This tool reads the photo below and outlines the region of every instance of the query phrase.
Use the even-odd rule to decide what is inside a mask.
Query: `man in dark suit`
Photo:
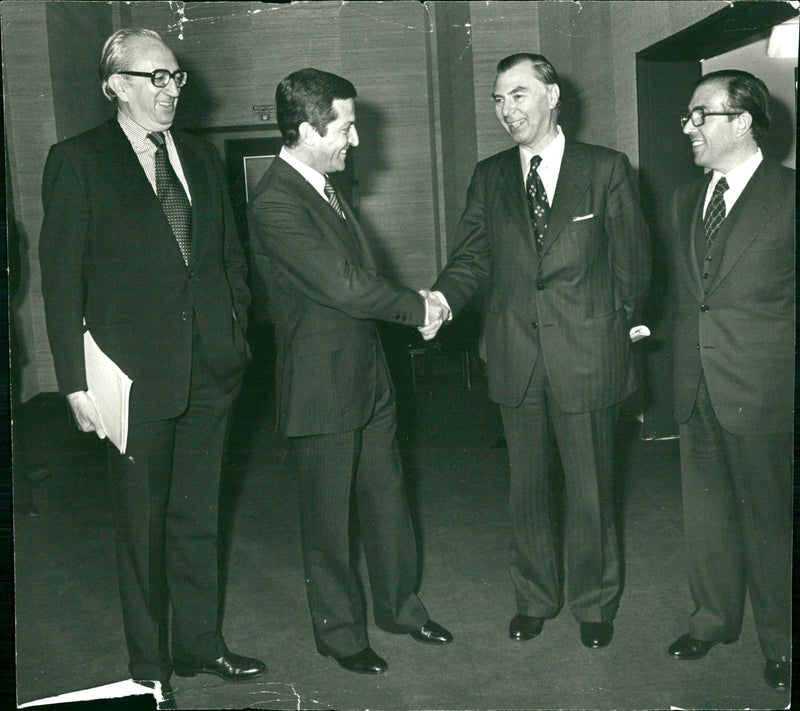
[[[691,596],[694,602],[688,632],[669,647],[669,654],[678,659],[701,659],[717,642],[732,643],[740,635],[746,594],[749,593],[760,644],[767,661],[763,675],[771,686],[787,690],[790,683],[792,531],[792,450],[795,347],[795,172],[764,157],[757,143],[770,127],[770,96],[764,82],[745,71],[726,70],[705,75],[697,85],[681,126],[690,139],[696,163],[708,171],[702,179],[677,189],[673,202],[674,262],[677,279],[677,317],[674,350],[675,415],[679,423],[684,519]]]
[[[293,439],[299,470],[302,543],[307,592],[317,650],[350,671],[372,674],[383,672],[388,664],[369,647],[364,604],[349,535],[351,516],[357,517],[368,568],[376,624],[387,631],[410,634],[417,641],[444,645],[453,639],[449,632],[431,620],[415,592],[417,577],[416,545],[406,498],[396,439],[396,414],[393,388],[374,319],[419,326],[442,317],[439,303],[379,276],[371,251],[354,213],[329,182],[327,174],[343,170],[348,149],[359,144],[355,123],[355,87],[344,78],[314,69],[303,69],[286,76],[276,91],[277,121],[285,144],[256,189],[249,208],[254,266],[266,286],[277,342],[276,382],[279,432]]]
[[[511,574],[516,594],[517,613],[510,622],[509,637],[523,642],[540,634],[545,619],[555,618],[564,601],[564,586],[559,545],[562,529],[566,539],[567,601],[580,626],[581,643],[590,648],[604,647],[612,640],[614,619],[621,590],[619,545],[614,520],[614,432],[620,403],[634,392],[635,382],[629,330],[636,323],[650,272],[647,229],[635,194],[627,157],[613,150],[566,140],[557,122],[560,99],[559,81],[552,65],[539,54],[514,54],[499,62],[493,93],[497,119],[518,146],[481,161],[475,169],[449,261],[433,288],[457,314],[481,285],[488,284],[485,326],[489,395],[500,405],[510,457]],[[566,522],[555,520],[551,494],[560,456],[565,478]],[[420,329],[426,339],[434,337],[437,326]]]
[[[60,392],[66,396],[80,430],[106,436],[96,407],[88,394],[84,358],[84,322],[100,348],[132,379],[128,441],[125,456],[108,447],[117,529],[117,558],[124,624],[132,679],[167,684],[173,667],[178,674],[213,673],[227,679],[250,678],[266,671],[261,661],[229,652],[220,631],[217,540],[219,482],[227,420],[249,357],[245,336],[249,292],[245,282],[246,262],[237,237],[221,164],[212,146],[170,129],[186,74],[157,33],[148,30],[124,28],[107,39],[100,62],[104,94],[117,105],[117,116],[96,128],[52,146],[43,175],[44,218],[40,240],[40,259],[47,326]]]

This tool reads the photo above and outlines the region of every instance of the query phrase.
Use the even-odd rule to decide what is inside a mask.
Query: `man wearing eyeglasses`
[[[794,387],[795,281],[795,172],[763,156],[758,144],[770,125],[770,96],[763,81],[744,71],[726,70],[705,75],[696,87],[681,126],[691,142],[695,162],[708,171],[703,178],[676,191],[672,211],[678,306],[674,347],[675,416],[679,422],[684,521],[690,588],[694,606],[687,633],[670,645],[669,655],[684,660],[703,658],[715,644],[736,642],[741,631],[745,597],[749,593],[760,644],[766,660],[764,675],[768,685],[787,690],[791,674],[792,450]]]
[[[229,652],[220,633],[217,545],[219,481],[228,416],[249,358],[245,335],[249,299],[245,259],[237,236],[221,164],[213,146],[171,129],[181,89],[188,77],[157,33],[145,29],[122,29],[106,40],[101,59],[102,91],[117,106],[116,116],[98,127],[52,146],[43,175],[44,218],[40,238],[40,257],[47,328],[60,392],[66,397],[79,430],[107,435],[87,386],[84,352],[84,329],[132,381],[127,448],[124,455],[109,445],[110,481],[117,527],[117,562],[130,673],[135,680],[166,685],[173,670],[182,675],[210,672],[230,681],[254,677],[266,671],[261,661]]]

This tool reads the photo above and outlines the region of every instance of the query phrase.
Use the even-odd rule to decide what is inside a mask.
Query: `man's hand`
[[[446,305],[440,300],[436,294],[427,290],[420,290],[419,293],[426,299],[426,309],[428,317],[428,323],[418,328],[424,340],[431,340],[436,336],[443,323],[449,318],[450,312]]]
[[[83,432],[96,432],[100,439],[106,439],[106,434],[99,413],[95,404],[86,391],[77,391],[67,395],[66,398],[70,406],[76,424],[79,430]]]

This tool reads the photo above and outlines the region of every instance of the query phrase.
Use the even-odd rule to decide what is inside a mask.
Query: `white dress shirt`
[[[724,176],[728,183],[728,188],[723,194],[726,210],[726,215],[730,213],[733,206],[747,185],[749,181],[763,159],[763,155],[759,147],[754,154],[726,174],[714,170],[711,182],[708,187],[704,202],[703,215],[705,214],[715,186],[719,179]]]
[[[535,154],[541,156],[541,162],[537,170],[546,192],[548,203],[552,208],[553,199],[559,175],[565,147],[565,137],[560,126],[556,126],[557,135],[544,149],[537,154],[522,146],[519,146],[524,184],[530,171],[530,163]]]
[[[122,129],[129,141],[153,189],[156,194],[155,154],[157,149],[154,143],[147,137],[150,132],[120,111],[117,115],[117,119]],[[164,136],[169,160],[191,203],[192,197],[179,159],[178,154],[169,130],[161,132]]]

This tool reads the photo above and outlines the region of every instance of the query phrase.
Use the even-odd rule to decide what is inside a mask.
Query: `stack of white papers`
[[[109,439],[119,450],[121,454],[125,454],[127,442],[129,411],[129,397],[132,381],[99,347],[88,330],[84,334],[84,352],[88,393],[96,405],[104,429]]]

